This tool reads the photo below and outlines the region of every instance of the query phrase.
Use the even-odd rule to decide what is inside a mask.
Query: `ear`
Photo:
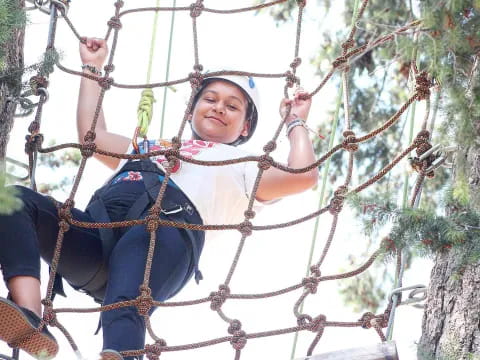
[[[243,128],[240,135],[244,136],[248,136],[250,129],[250,121],[246,120],[245,121],[243,125]]]

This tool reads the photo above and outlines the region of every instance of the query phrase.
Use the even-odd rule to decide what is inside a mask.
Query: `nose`
[[[214,110],[215,111],[221,114],[224,114],[225,112],[225,106],[223,102],[221,101],[219,101],[215,103],[213,108]]]

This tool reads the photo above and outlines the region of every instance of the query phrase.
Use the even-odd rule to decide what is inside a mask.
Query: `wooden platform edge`
[[[304,357],[296,359],[294,360],[399,360],[396,345],[394,341],[388,341],[376,345],[365,347],[347,349],[338,351]]]

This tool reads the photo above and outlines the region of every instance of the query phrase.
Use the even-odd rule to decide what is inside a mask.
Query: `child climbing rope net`
[[[379,252],[374,253],[364,266],[346,274],[322,276],[320,268],[331,244],[340,212],[347,193],[361,191],[381,178],[415,148],[420,156],[431,147],[425,127],[413,143],[370,180],[349,191],[354,154],[360,144],[387,130],[414,101],[428,99],[430,83],[426,75],[414,68],[417,78],[417,89],[403,107],[381,127],[361,137],[355,136],[346,110],[344,141],[333,147],[316,161],[305,124],[311,100],[337,71],[341,71],[345,81],[350,62],[373,47],[381,45],[418,24],[411,24],[354,49],[355,26],[343,46],[343,53],[333,62],[331,70],[317,88],[310,92],[297,90],[292,101],[288,99],[288,89],[299,84],[296,71],[301,62],[298,56],[301,22],[305,1],[297,1],[299,9],[295,56],[288,71],[280,74],[258,74],[239,71],[204,72],[199,60],[196,24],[203,12],[223,13],[249,11],[283,2],[277,1],[251,8],[226,11],[207,9],[201,0],[186,8],[153,8],[122,11],[123,2],[117,0],[115,15],[108,21],[109,29],[106,38],[113,37],[109,59],[105,67],[103,62],[107,55],[106,40],[81,37],[69,20],[64,2],[52,1],[52,10],[59,11],[80,41],[83,72],[70,70],[58,63],[60,69],[82,77],[78,113],[80,144],[64,144],[49,148],[42,148],[39,119],[47,96],[39,90],[40,101],[27,143],[31,166],[37,152],[48,152],[70,147],[81,150],[82,160],[70,196],[64,203],[56,203],[28,190],[22,190],[22,197],[37,213],[40,201],[44,204],[41,213],[49,213],[51,225],[39,249],[52,268],[41,318],[39,295],[32,313],[15,305],[20,303],[14,284],[9,284],[14,302],[1,299],[1,313],[13,324],[21,324],[19,329],[6,329],[0,336],[12,346],[21,348],[35,355],[45,350],[50,357],[57,352],[55,340],[46,330],[47,325],[56,326],[66,335],[75,350],[76,345],[56,315],[65,309],[53,309],[53,294],[62,290],[55,286],[56,273],[68,280],[70,284],[89,293],[104,305],[94,311],[101,311],[105,350],[102,359],[127,359],[145,355],[150,359],[158,358],[162,352],[191,349],[228,341],[232,344],[237,360],[248,339],[308,330],[317,334],[307,353],[311,354],[326,326],[374,327],[382,340],[393,302],[379,316],[367,312],[359,321],[349,322],[328,321],[324,315],[311,316],[298,310],[308,295],[315,293],[320,282],[357,275],[372,264]],[[161,83],[128,86],[116,83],[110,75],[114,70],[113,61],[123,16],[140,11],[168,11],[189,11],[192,18],[195,57],[193,72],[183,79]],[[229,286],[244,245],[252,231],[287,227],[328,212],[332,215],[332,225],[321,259],[311,267],[311,275],[292,287],[265,294],[232,294]],[[102,109],[103,97],[112,86],[127,88],[150,88],[172,85],[190,81],[192,91],[178,135],[168,141],[158,142],[134,138],[132,151],[127,150],[130,140],[107,131]],[[345,183],[336,190],[330,204],[316,212],[284,224],[261,226],[253,224],[255,202],[275,199],[310,188],[316,183],[317,169],[328,158],[341,149],[349,151],[350,161]],[[227,337],[191,344],[171,347],[154,333],[149,318],[154,307],[191,305],[210,301],[210,306],[229,325]],[[198,261],[203,244],[203,232],[236,228],[241,234],[240,244],[225,281],[206,298],[180,303],[163,302],[178,292],[192,275],[200,279]],[[297,290],[304,289],[293,309],[298,324],[292,328],[256,333],[245,333],[240,321],[225,314],[221,306],[229,299],[265,298]],[[285,78],[286,82],[280,120],[272,140],[265,144],[263,156],[252,156],[237,150],[234,146],[249,139],[257,122],[255,77]],[[93,197],[86,215],[74,208],[74,198],[87,161],[93,155],[117,172]],[[286,166],[272,158],[277,139],[284,125],[293,150]],[[213,214],[203,198],[212,199],[203,187],[192,188],[192,181],[182,179],[182,174],[191,179],[194,170],[204,172],[195,179],[209,183],[218,199],[217,213]],[[142,267],[132,261],[128,273],[133,280],[128,282],[122,268],[135,252],[121,243],[132,234],[128,243],[134,247],[143,244],[137,255]],[[125,337],[134,327],[121,323],[123,317],[143,331],[135,331],[136,337]],[[9,269],[8,260],[15,259],[2,251],[2,270]],[[155,342],[143,348],[145,327]],[[183,141],[183,131],[190,124],[194,138]],[[231,200],[243,197],[235,214],[231,214]],[[226,185],[219,182],[227,170],[234,175]],[[110,201],[119,193],[130,195],[121,203]],[[82,264],[82,271],[72,264],[86,258],[93,264]],[[430,160],[426,158],[420,170],[424,176]],[[228,197],[232,184],[237,184],[236,196]],[[368,2],[364,0],[357,16],[361,16]],[[77,258],[86,248],[91,249],[83,259]],[[22,275],[38,280],[37,272]],[[112,274],[122,274],[122,278],[111,281]],[[12,270],[7,280],[19,275]],[[37,84],[47,86],[40,78]],[[413,199],[418,195],[419,181]],[[220,190],[228,190],[223,194],[216,194]],[[69,238],[81,235],[81,239]],[[223,212],[228,205],[229,213]],[[160,272],[162,266],[169,268]]]

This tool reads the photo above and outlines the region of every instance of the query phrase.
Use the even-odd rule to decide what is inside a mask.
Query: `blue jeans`
[[[0,263],[5,281],[16,276],[31,276],[40,279],[40,257],[50,264],[52,259],[58,231],[58,219],[57,210],[52,201],[42,195],[23,187],[16,187],[24,204],[23,208],[11,215],[0,215]],[[108,260],[108,276],[104,301],[105,305],[120,301],[135,299],[139,294],[139,287],[143,281],[150,236],[143,225],[114,229],[116,243]],[[166,300],[178,292],[185,284],[194,272],[194,268],[191,241],[188,240],[184,230],[170,227],[159,227],[153,259],[150,283],[153,298],[158,301]],[[75,288],[80,289],[92,279],[100,268],[104,260],[100,235],[98,229],[88,229],[71,226],[69,231],[65,233],[60,261],[58,267],[58,273]],[[135,307],[127,307],[101,313],[104,349],[113,349],[119,351],[140,349],[144,347],[145,337],[145,324]],[[123,219],[131,204],[144,190],[143,182],[122,182],[112,186],[105,195],[105,205],[112,221],[118,221]],[[80,221],[94,222],[88,213],[72,208],[73,218]],[[203,242],[204,232],[196,232],[199,239]]]

